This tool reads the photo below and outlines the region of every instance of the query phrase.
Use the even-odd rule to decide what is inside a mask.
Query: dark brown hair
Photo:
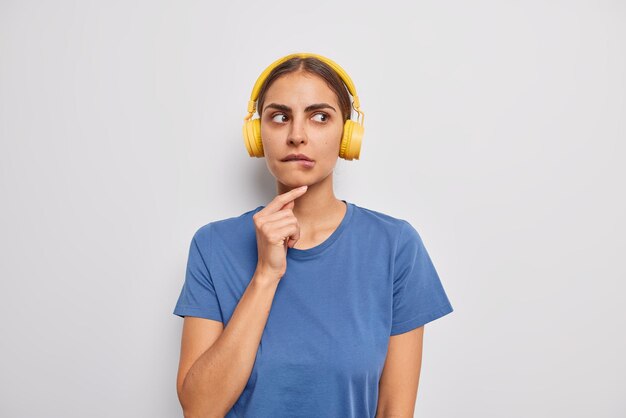
[[[330,89],[334,91],[337,96],[340,109],[344,122],[351,117],[351,101],[348,89],[343,82],[340,76],[329,66],[325,62],[313,57],[294,57],[280,64],[271,71],[259,90],[257,109],[259,116],[261,116],[266,93],[268,89],[275,80],[286,74],[294,72],[301,71],[316,75],[322,78],[326,83]]]

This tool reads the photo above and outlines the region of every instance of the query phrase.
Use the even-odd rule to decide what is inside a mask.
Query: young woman
[[[244,127],[244,139],[250,156],[265,157],[269,171],[276,179],[277,195],[271,202],[235,217],[212,222],[198,229],[191,242],[185,281],[173,314],[184,318],[177,389],[185,417],[275,418],[312,417],[363,418],[412,417],[418,388],[424,325],[453,310],[418,232],[406,221],[335,198],[332,173],[338,158],[358,159],[362,133],[362,121],[352,121],[350,93],[353,107],[361,117],[357,94],[351,79],[336,63],[320,55],[300,53],[278,59],[261,74],[253,90]],[[249,120],[256,109],[260,118]]]

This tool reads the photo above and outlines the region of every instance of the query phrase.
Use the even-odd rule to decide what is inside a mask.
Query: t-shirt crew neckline
[[[353,204],[342,199],[342,200],[346,205],[346,211],[342,220],[338,226],[326,240],[314,247],[306,249],[288,248],[287,252],[287,256],[294,259],[306,259],[314,257],[320,254],[333,244],[341,235],[345,230],[350,222],[353,212]]]
[[[346,205],[346,211],[342,220],[338,226],[326,240],[314,247],[306,249],[287,248],[287,257],[294,259],[309,259],[317,256],[320,254],[333,244],[339,238],[349,225],[353,214],[354,208],[353,204],[342,199],[342,200]],[[256,213],[266,206],[258,206],[254,212]]]

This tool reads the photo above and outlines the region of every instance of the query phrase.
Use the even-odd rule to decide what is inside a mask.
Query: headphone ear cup
[[[259,158],[264,156],[263,146],[261,136],[260,118],[256,118],[254,119],[245,121],[243,127],[243,133],[244,143],[248,152],[250,157],[255,157]]]
[[[340,147],[339,157],[348,160],[359,159],[362,140],[364,132],[364,129],[362,125],[352,120],[346,120],[344,125],[343,134]]]

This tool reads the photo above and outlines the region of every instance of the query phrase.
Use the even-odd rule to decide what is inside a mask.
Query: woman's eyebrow
[[[326,103],[317,103],[319,104],[314,104],[306,107],[305,110],[305,112],[327,108],[329,108],[336,112],[335,108]]]
[[[307,106],[303,111],[308,112],[310,111],[328,108],[336,112],[335,108],[326,103],[318,103]],[[291,108],[285,105],[281,104],[273,103],[269,103],[271,104],[266,105],[264,109],[273,108],[287,112],[291,112],[292,110]]]

